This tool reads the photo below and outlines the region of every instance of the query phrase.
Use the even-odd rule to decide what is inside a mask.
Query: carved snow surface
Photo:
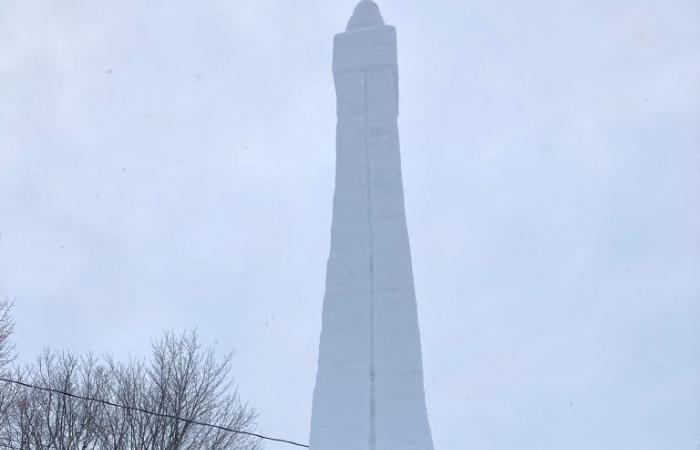
[[[397,120],[398,106],[396,36],[394,27],[384,25],[375,3],[364,0],[357,7],[346,32],[335,37],[333,66],[337,98],[336,176],[330,255],[328,260],[317,378],[314,394],[310,442],[311,450],[432,450],[433,446],[428,422],[423,385],[422,360],[409,244],[405,216]]]

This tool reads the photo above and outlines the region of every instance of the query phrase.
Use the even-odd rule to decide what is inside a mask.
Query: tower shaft
[[[317,380],[314,395],[311,432],[311,450],[433,450],[425,404],[421,349],[409,243],[405,215],[398,130],[398,78],[395,28],[378,23],[373,25],[367,11],[360,11],[363,26],[337,35],[334,44],[333,68],[337,97],[336,174],[330,256],[328,260]],[[356,9],[356,15],[363,4],[374,4],[365,0]]]

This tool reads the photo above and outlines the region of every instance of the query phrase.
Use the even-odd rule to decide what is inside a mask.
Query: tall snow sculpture
[[[409,244],[405,216],[397,120],[398,114],[398,88],[396,34],[394,27],[385,25],[376,3],[362,0],[357,6],[345,32],[335,36],[333,67],[337,97],[337,138],[336,174],[330,256],[328,261],[317,378],[314,394],[310,442],[311,450],[433,450],[433,445],[426,411],[422,369],[422,359]]]

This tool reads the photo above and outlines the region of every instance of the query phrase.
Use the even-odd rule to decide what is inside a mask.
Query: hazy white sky
[[[695,0],[481,1],[436,0],[416,3],[380,1],[386,21],[398,27],[404,179],[423,342],[428,406],[437,449],[546,450],[695,450],[700,442],[700,4]],[[237,351],[235,370],[242,394],[260,411],[260,430],[289,439],[307,441],[330,229],[334,160],[335,102],[330,65],[333,34],[345,28],[354,0],[119,0],[0,0],[0,297],[16,298],[17,341],[24,361],[46,346],[140,355],[163,328],[199,328],[204,341]]]

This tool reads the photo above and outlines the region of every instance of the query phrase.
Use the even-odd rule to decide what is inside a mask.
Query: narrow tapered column
[[[433,450],[425,403],[421,350],[409,244],[405,216],[397,120],[398,114],[398,78],[395,28],[385,25],[375,2],[364,0],[358,4],[345,32],[335,36],[333,68],[337,96],[336,175],[330,257],[328,261],[317,379],[314,394],[310,442],[311,450]]]

